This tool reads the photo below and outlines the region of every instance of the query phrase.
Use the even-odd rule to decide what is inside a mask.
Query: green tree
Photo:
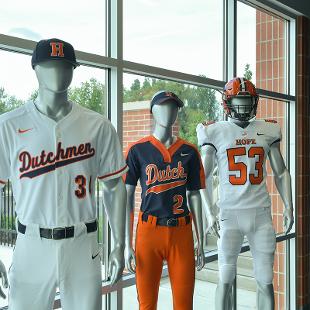
[[[250,68],[250,64],[246,64],[245,66],[244,73],[244,78],[245,78],[251,81],[252,79],[253,73]]]
[[[196,125],[203,120],[217,120],[219,117],[219,104],[216,99],[215,90],[208,88],[192,86],[175,82],[155,79],[146,78],[141,85],[140,80],[135,80],[129,89],[124,88],[124,102],[129,102],[147,100],[151,100],[152,96],[158,91],[163,90],[171,91],[177,94],[180,98],[184,100],[185,106],[179,113],[178,121],[180,128],[179,136],[193,143],[197,144],[196,135]]]
[[[99,113],[104,113],[105,105],[105,86],[95,78],[91,78],[90,81],[82,82],[80,87],[74,87],[69,89],[69,100],[70,100],[80,105]]]
[[[2,87],[0,87],[0,114],[10,111],[19,107],[24,104],[24,101],[19,99],[14,96],[11,96],[6,93],[4,88]]]

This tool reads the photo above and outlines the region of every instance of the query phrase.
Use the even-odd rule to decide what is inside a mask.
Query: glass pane
[[[251,7],[238,1],[237,8],[238,17],[237,22],[237,74],[252,79],[258,88],[284,93],[288,92],[287,91],[288,73],[286,69],[287,58],[286,43],[287,39],[286,26],[286,21],[274,16]]]
[[[204,75],[210,78],[222,80],[223,68],[223,1],[213,0],[195,0],[191,1],[183,0],[173,0],[169,1],[161,0],[133,0],[124,2],[124,59],[145,64],[198,75]]]
[[[0,80],[0,113],[16,108],[25,103],[25,101],[29,100],[32,94],[37,88],[37,81],[35,73],[31,66],[31,57],[22,54],[12,53],[0,50],[0,65],[1,69]]]
[[[35,72],[31,66],[31,57],[21,54],[8,52],[0,50],[0,65],[2,74],[0,76],[0,113],[2,113],[13,109],[23,104],[28,100],[36,98],[38,94],[38,84]],[[102,114],[106,114],[105,87],[105,70],[83,66],[79,66],[74,71],[73,79],[69,91],[69,99],[75,102]]]
[[[47,3],[43,4],[42,1],[36,0],[23,1],[13,0],[8,2],[2,7],[1,12],[0,27],[1,33],[26,39],[37,41],[41,39],[56,38],[62,39],[72,44],[75,49],[95,53],[101,55],[105,54],[105,0],[91,0],[86,3],[82,1],[67,0],[60,3]]]
[[[257,115],[258,118],[267,119],[271,119],[277,121],[281,128],[282,135],[282,139],[280,145],[282,155],[285,161],[288,147],[287,136],[287,104],[288,103],[269,99],[260,98]],[[274,178],[270,165],[267,159],[267,188],[271,198],[272,212],[274,227],[276,233],[281,233],[284,231],[283,224],[283,217],[284,205],[275,185]]]
[[[221,95],[213,89],[209,88],[197,87],[179,83],[162,80],[147,78],[135,75],[125,74],[124,79],[125,84],[124,91],[123,118],[123,145],[124,153],[130,144],[152,133],[153,123],[152,115],[149,110],[150,106],[150,101],[154,93],[160,90],[166,90],[174,92],[184,101],[185,107],[180,110],[178,117],[173,129],[173,133],[188,141],[197,145],[196,130],[196,125],[203,120],[216,120],[222,117],[222,111],[219,104]],[[136,226],[141,200],[141,188],[137,185],[136,192],[136,203],[134,227]],[[206,250],[212,250],[216,249],[216,240],[208,235],[206,242]],[[204,220],[205,228],[207,223]]]

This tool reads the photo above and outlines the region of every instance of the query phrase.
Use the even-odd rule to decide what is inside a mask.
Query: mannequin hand
[[[205,258],[204,253],[203,246],[198,244],[198,246],[196,250],[197,255],[196,264],[196,270],[198,271],[202,270],[203,266],[204,268],[205,262]]]
[[[211,214],[207,214],[208,229],[207,232],[211,231],[210,232],[210,233],[218,238],[220,238],[218,231],[219,231],[219,224],[218,220],[216,216],[210,213]]]
[[[130,247],[126,247],[125,250],[125,262],[127,270],[131,273],[135,273],[136,267],[135,253],[133,249]]]
[[[285,208],[284,212],[283,213],[283,225],[285,230],[285,234],[288,234],[292,227],[294,222],[293,209],[291,208]]]
[[[115,284],[121,278],[124,268],[125,264],[124,259],[124,248],[120,246],[116,246],[111,253],[109,259],[109,276],[111,280],[111,286]]]
[[[0,259],[0,276],[2,279],[2,285],[4,288],[8,288],[8,281],[6,269],[2,261]],[[0,288],[0,297],[4,299],[6,298],[6,296],[3,291],[1,287]]]

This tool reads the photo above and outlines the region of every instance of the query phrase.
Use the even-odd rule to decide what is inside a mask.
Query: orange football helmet
[[[222,98],[223,102],[222,102],[225,113],[230,117],[242,121],[248,121],[256,116],[257,108],[259,97],[257,93],[256,89],[253,83],[245,78],[236,77],[231,80],[225,84]],[[234,100],[235,97],[239,100]]]

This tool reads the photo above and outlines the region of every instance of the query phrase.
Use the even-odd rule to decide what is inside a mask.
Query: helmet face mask
[[[229,110],[228,116],[234,119],[242,121],[248,121],[252,119],[256,116],[257,106],[257,101],[255,97],[249,96],[237,96],[227,100],[226,104]]]
[[[230,118],[242,121],[249,121],[254,118],[255,118],[257,110],[258,100],[259,97],[256,91],[254,84],[246,79],[237,77],[227,82],[224,88],[223,98],[223,107],[225,112]]]

